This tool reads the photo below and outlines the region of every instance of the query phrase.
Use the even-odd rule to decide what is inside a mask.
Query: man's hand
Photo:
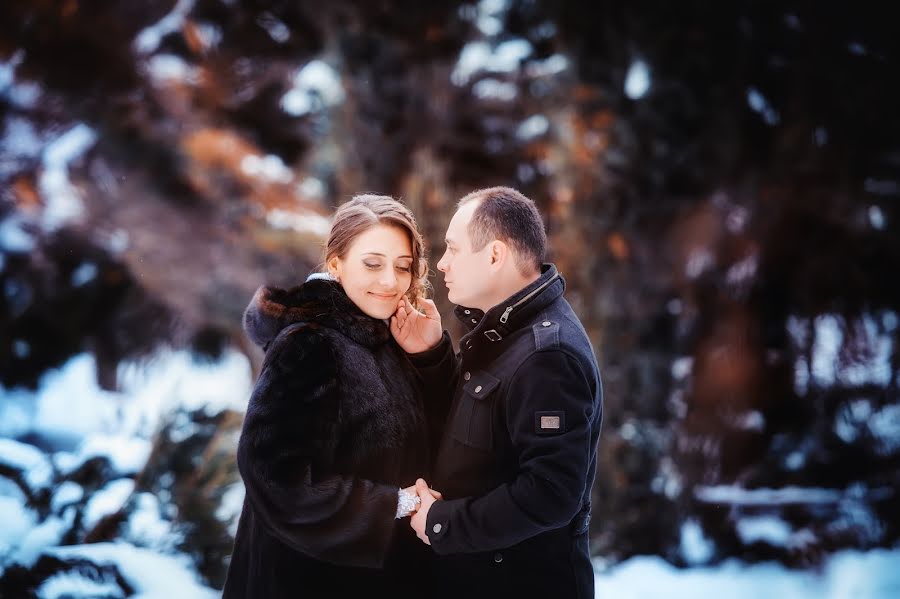
[[[418,302],[423,311],[418,310],[404,297],[398,305],[397,309],[391,318],[390,329],[395,339],[404,351],[411,354],[423,352],[436,346],[440,342],[443,333],[440,315],[433,301],[423,298]]]
[[[431,545],[430,541],[426,533],[427,516],[431,506],[435,501],[442,499],[441,493],[429,488],[425,480],[420,478],[416,482],[415,488],[421,502],[417,511],[411,519],[410,524],[417,535],[424,543]]]

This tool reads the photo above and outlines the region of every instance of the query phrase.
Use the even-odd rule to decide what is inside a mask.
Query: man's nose
[[[437,264],[437,269],[442,272],[446,273],[447,267],[447,262],[446,258],[447,258],[446,252],[442,257]]]

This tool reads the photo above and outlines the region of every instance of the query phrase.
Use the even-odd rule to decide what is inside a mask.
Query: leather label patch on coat
[[[556,434],[565,432],[565,411],[542,411],[535,413],[535,432],[538,434]]]

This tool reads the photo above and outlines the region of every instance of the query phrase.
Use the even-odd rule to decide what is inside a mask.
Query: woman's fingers
[[[435,304],[432,300],[428,299],[423,299],[419,302],[422,313],[428,318],[432,320],[440,320],[439,312]]]
[[[392,318],[396,319],[398,324],[398,328],[403,328],[404,325],[408,317],[407,311],[404,307],[402,301],[399,305]]]
[[[390,318],[390,329],[395,338],[400,335],[400,327],[397,316],[395,315]]]

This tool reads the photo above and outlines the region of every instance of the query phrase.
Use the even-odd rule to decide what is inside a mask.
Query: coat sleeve
[[[416,370],[420,378],[422,385],[425,408],[428,420],[433,456],[437,450],[444,427],[445,427],[458,376],[458,359],[453,349],[448,332],[445,330],[438,345],[433,348],[417,354],[407,354],[410,362]]]
[[[590,383],[576,359],[560,349],[534,353],[520,365],[511,382],[506,399],[506,424],[514,449],[518,456],[518,473],[512,481],[499,486],[482,496],[438,501],[432,505],[428,514],[426,531],[433,548],[439,554],[465,553],[492,550],[510,546],[543,532],[565,526],[571,522],[579,511],[587,482],[592,455],[591,430],[598,409]],[[541,415],[559,419],[560,428],[541,429]]]
[[[338,374],[328,340],[317,332],[295,325],[284,330],[268,349],[261,373],[249,403],[238,447],[238,466],[245,485],[248,503],[263,528],[286,545],[300,552],[331,563],[354,566],[377,567],[382,564],[391,540],[397,504],[397,487],[334,472],[332,460],[337,442],[337,426],[340,416],[336,385]]]

